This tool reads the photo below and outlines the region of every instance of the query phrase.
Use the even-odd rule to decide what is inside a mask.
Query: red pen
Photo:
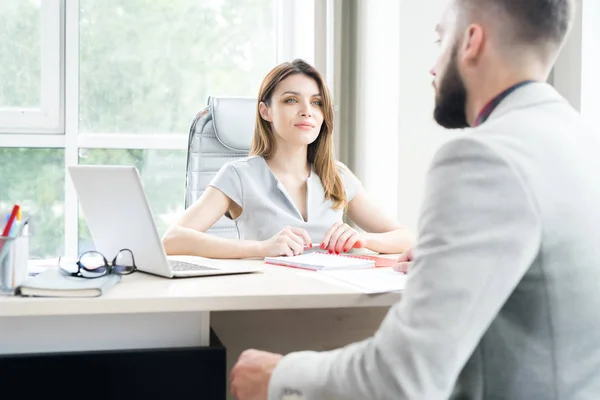
[[[5,238],[8,237],[11,230],[11,228],[20,210],[20,206],[16,204],[15,204],[7,222],[1,237]],[[0,258],[3,258],[4,254],[3,255],[4,246],[6,242],[6,240],[2,240],[1,242],[0,240],[0,253],[1,257]]]
[[[5,227],[2,235],[3,237],[7,237],[9,235],[10,231],[15,219],[16,219],[18,214],[20,210],[20,206],[17,204],[15,204],[9,218]]]

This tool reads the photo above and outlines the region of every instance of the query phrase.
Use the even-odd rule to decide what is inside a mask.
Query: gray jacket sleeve
[[[474,138],[461,138],[450,142],[441,148],[435,156],[427,178],[426,191],[419,222],[419,240],[414,252],[415,260],[401,301],[392,307],[376,334],[367,340],[330,352],[300,352],[287,355],[274,371],[270,384],[269,399],[304,398],[312,400],[359,399],[446,399],[450,395],[457,377],[486,330],[527,270],[539,251],[541,240],[541,225],[535,202],[520,173],[488,145]]]

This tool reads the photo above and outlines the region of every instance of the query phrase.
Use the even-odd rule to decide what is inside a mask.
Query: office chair
[[[227,162],[248,156],[254,131],[257,100],[253,98],[211,96],[208,100],[208,105],[198,113],[192,121],[189,133],[186,173],[185,208],[193,204],[202,194],[219,169]],[[223,215],[206,233],[226,238],[239,238],[235,223]]]

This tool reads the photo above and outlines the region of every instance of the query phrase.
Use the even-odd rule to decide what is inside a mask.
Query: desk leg
[[[375,333],[390,307],[374,307],[372,308],[315,309],[257,311],[239,311],[217,312],[211,313],[211,326],[227,350],[227,371],[228,375],[242,351],[252,348],[285,354],[293,351],[308,350],[322,351],[331,350],[368,338]],[[229,395],[228,399],[234,399]]]
[[[208,312],[182,312],[176,313],[114,314],[63,316],[0,317],[0,354],[12,354],[81,351],[141,349],[208,346],[210,341],[210,318]]]

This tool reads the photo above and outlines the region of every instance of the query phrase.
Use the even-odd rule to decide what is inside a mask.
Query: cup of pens
[[[7,295],[14,294],[15,291],[27,277],[28,273],[29,245],[29,222],[28,218],[22,219],[20,206],[15,205],[8,217],[4,228],[0,237],[0,295]]]

